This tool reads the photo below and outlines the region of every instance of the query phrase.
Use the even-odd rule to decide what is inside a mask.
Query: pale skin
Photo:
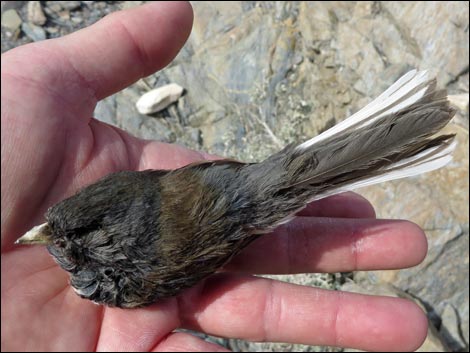
[[[420,228],[407,221],[377,220],[372,206],[364,198],[352,193],[335,196],[310,205],[293,222],[254,242],[230,263],[225,271],[211,277],[181,295],[141,309],[125,310],[99,306],[78,297],[68,283],[68,274],[57,266],[43,246],[14,246],[14,241],[33,226],[44,222],[43,216],[47,208],[106,174],[120,170],[169,169],[211,157],[175,145],[139,140],[123,131],[95,120],[92,116],[97,101],[162,68],[172,60],[190,33],[193,16],[189,3],[155,3],[110,15],[95,25],[62,38],[24,46],[2,54],[1,131],[1,213],[2,277],[1,284],[2,350],[66,350],[213,351],[225,349],[186,333],[174,333],[175,328],[188,328],[219,336],[261,341],[274,341],[359,348],[365,350],[414,350],[422,344],[427,332],[427,319],[419,307],[408,300],[323,290],[254,277],[258,273],[326,272],[406,268],[422,262],[427,250],[426,238]]]

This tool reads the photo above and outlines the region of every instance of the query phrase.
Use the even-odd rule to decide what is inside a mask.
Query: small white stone
[[[142,95],[139,99],[136,104],[137,110],[142,114],[151,114],[163,110],[171,104],[177,101],[181,96],[183,92],[183,88],[175,83],[173,83],[152,90]]]

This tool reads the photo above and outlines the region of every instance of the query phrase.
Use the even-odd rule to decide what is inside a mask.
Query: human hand
[[[118,129],[91,118],[96,102],[163,67],[174,57],[189,35],[192,22],[192,10],[187,3],[153,3],[135,9],[113,14],[93,26],[63,38],[28,45],[9,51],[2,56],[2,157],[1,161],[2,235],[2,350],[194,350],[207,351],[224,349],[186,333],[173,333],[174,329],[181,327],[226,337],[349,347],[371,350],[413,350],[421,344],[427,333],[427,319],[415,304],[403,299],[369,296],[310,288],[254,277],[253,273],[325,272],[401,268],[418,264],[426,254],[426,240],[421,230],[410,222],[375,220],[374,211],[367,201],[352,193],[339,195],[313,203],[300,213],[297,219],[254,242],[232,261],[222,272],[207,279],[178,297],[162,301],[146,308],[127,310],[98,306],[77,296],[68,283],[68,274],[58,267],[44,247],[16,247],[13,241],[34,225],[43,222],[43,215],[48,207],[101,177],[114,171],[175,168],[208,156],[173,145],[140,140]]]

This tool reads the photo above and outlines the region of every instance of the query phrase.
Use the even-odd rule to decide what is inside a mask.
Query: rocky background
[[[422,265],[406,270],[313,275],[280,276],[281,280],[330,288],[411,298],[427,312],[430,322],[429,336],[420,351],[469,351],[469,196],[468,192],[469,2],[193,2],[195,17],[193,32],[187,44],[169,67],[100,102],[95,113],[97,118],[120,127],[142,138],[156,139],[247,161],[259,161],[292,141],[302,141],[320,132],[359,109],[410,68],[428,69],[438,77],[439,86],[447,88],[459,112],[447,130],[457,133],[459,144],[454,160],[447,168],[421,176],[371,187],[359,191],[375,205],[379,217],[410,219],[426,229],[430,251]],[[66,1],[1,1],[1,52],[26,43],[61,36],[93,23],[112,11],[136,5],[142,2]],[[148,117],[138,113],[134,104],[142,93],[169,82],[177,83],[185,88],[186,94],[163,112]],[[335,348],[222,340],[208,337],[234,350],[318,351],[339,350]]]

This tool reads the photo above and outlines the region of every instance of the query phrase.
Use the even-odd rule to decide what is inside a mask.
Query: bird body
[[[151,170],[138,172],[126,171],[111,174],[50,208],[46,215],[47,222],[40,231],[48,240],[48,249],[59,265],[71,274],[71,284],[80,296],[111,306],[136,307],[150,304],[160,299],[174,296],[216,271],[259,235],[270,231],[293,218],[308,202],[341,192],[384,181],[415,175],[442,167],[449,162],[454,148],[453,135],[433,136],[448,123],[455,111],[449,107],[445,91],[436,91],[436,81],[428,79],[426,73],[413,70],[406,74],[374,101],[348,119],[310,140],[298,146],[292,144],[261,162],[250,164],[226,160],[197,163],[172,171]],[[31,234],[24,239],[35,238]]]

